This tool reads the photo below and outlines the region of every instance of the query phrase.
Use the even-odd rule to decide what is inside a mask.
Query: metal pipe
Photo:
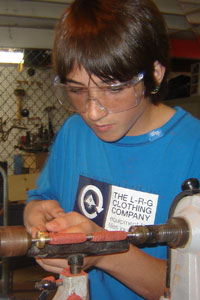
[[[5,171],[1,165],[0,168],[0,173],[2,177],[3,181],[3,225],[6,226],[8,225],[8,186],[7,175]]]
[[[8,225],[8,184],[6,171],[4,170],[2,166],[0,166],[0,173],[2,177],[3,183],[3,190],[2,188],[3,194],[3,208],[2,206],[3,212],[3,225],[6,226]],[[2,295],[4,296],[8,295],[9,289],[9,278],[10,280],[9,271],[9,258],[7,257],[2,257]]]

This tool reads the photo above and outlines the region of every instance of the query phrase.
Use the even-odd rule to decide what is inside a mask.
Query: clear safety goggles
[[[99,109],[108,113],[116,113],[128,110],[137,106],[139,102],[139,97],[138,99],[136,92],[131,98],[129,92],[134,90],[132,88],[144,78],[144,73],[140,73],[135,77],[129,81],[121,83],[113,83],[109,85],[86,87],[79,84],[68,82],[64,84],[60,82],[60,79],[58,75],[54,78],[54,88],[56,97],[60,103],[68,110],[73,111],[80,113],[85,113],[88,109],[91,101],[95,102]]]

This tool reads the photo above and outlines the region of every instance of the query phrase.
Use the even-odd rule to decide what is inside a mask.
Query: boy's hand
[[[66,214],[59,204],[56,200],[34,200],[30,202],[29,202],[25,208],[24,213],[24,224],[28,232],[34,236],[36,231],[40,230],[44,231],[48,230],[46,227],[46,223],[58,217],[63,216]]]
[[[104,230],[104,229],[100,227],[93,222],[82,215],[78,213],[74,212],[71,212],[56,218],[47,222],[46,225],[46,230],[50,232],[59,232],[61,231],[67,233],[83,233],[88,234],[93,232],[100,231]],[[60,273],[63,269],[64,268],[68,266],[67,260],[63,259],[50,259],[46,258],[48,259],[37,259],[37,261],[40,265],[42,267],[46,270],[50,272]],[[97,263],[101,258],[101,256],[92,256],[90,257],[86,257],[84,258],[84,262],[83,269],[86,269],[92,266],[95,266]]]
[[[65,213],[57,201],[53,200],[34,200],[29,203],[26,207],[24,213],[24,224],[28,232],[32,234],[33,237],[35,237],[37,231],[41,230],[51,232],[58,232],[63,231],[66,233],[83,233],[88,234],[92,232],[98,231],[102,231],[103,229],[87,218],[80,214],[75,212]],[[47,258],[46,259],[40,258],[35,258],[39,265],[47,271],[55,273],[60,273],[64,268],[68,266],[67,259]],[[100,256],[95,256],[91,257],[84,258],[84,269],[95,265]]]

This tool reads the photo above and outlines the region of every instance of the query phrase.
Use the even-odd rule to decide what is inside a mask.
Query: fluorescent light
[[[0,63],[13,63],[17,64],[25,62],[24,61],[24,55],[23,51],[15,50],[16,51],[6,50],[8,51],[4,50],[0,50]]]

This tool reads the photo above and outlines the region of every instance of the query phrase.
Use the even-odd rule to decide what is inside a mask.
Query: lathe
[[[52,290],[57,290],[53,300],[74,300],[76,299],[89,300],[88,278],[87,274],[82,269],[84,257],[95,255],[104,255],[112,253],[119,253],[128,250],[130,243],[137,245],[159,244],[168,246],[166,290],[161,299],[182,300],[200,300],[200,285],[199,281],[200,277],[200,196],[199,183],[197,179],[187,179],[182,186],[182,191],[174,200],[170,209],[168,220],[166,224],[142,226],[132,226],[128,232],[122,231],[109,231],[95,232],[88,235],[80,233],[56,233],[38,232],[36,238],[31,237],[23,226],[6,226],[0,227],[0,257],[20,256],[25,255],[32,257],[41,257],[68,258],[69,269],[64,269],[57,280],[53,277],[45,278],[36,284],[36,288],[40,289],[41,293],[38,300],[44,300]]]

